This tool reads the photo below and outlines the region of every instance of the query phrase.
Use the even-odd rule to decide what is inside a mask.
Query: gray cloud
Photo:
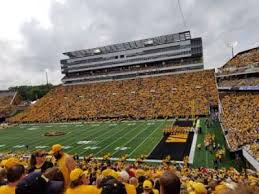
[[[226,47],[226,42],[237,40],[239,43],[235,51],[241,51],[255,46],[259,46],[259,15],[258,10],[259,4],[258,0],[181,0],[182,9],[188,26],[184,27],[178,6],[177,0],[162,0],[158,1],[142,0],[108,0],[97,0],[93,1],[79,0],[68,0],[63,3],[53,2],[50,8],[49,17],[51,24],[50,28],[43,28],[37,20],[33,19],[25,23],[19,28],[23,39],[18,49],[12,41],[0,40],[0,64],[2,68],[0,79],[0,89],[5,89],[13,85],[45,83],[44,69],[49,68],[49,73],[50,81],[57,84],[61,78],[59,59],[66,57],[61,55],[63,52],[87,48],[148,37],[177,32],[190,29],[193,37],[201,36],[203,39],[205,68],[211,68],[218,67],[224,64],[230,57],[231,50]]]

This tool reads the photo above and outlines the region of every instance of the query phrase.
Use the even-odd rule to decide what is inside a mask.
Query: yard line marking
[[[87,134],[90,135],[86,138],[90,138],[90,139],[95,136],[97,135],[98,137],[98,134],[106,130],[106,132],[104,132],[105,134],[109,132],[109,130],[107,130],[111,127],[106,125],[104,126],[106,127],[99,129],[99,130],[94,127],[96,126],[92,126],[90,127],[94,130],[91,130],[91,133],[88,133],[89,131],[85,133],[84,133],[80,136],[83,136],[83,134]],[[70,150],[68,151],[72,152],[72,150],[79,149],[79,148],[84,146],[86,145],[82,145],[77,147],[76,146]],[[78,137],[77,136],[74,136],[74,138],[69,140],[69,142],[72,142],[73,139],[73,144],[74,142],[76,139],[77,138],[78,140]],[[96,131],[96,133],[93,133],[92,135],[92,133],[95,129]]]
[[[146,126],[144,130],[140,130],[140,132],[138,133],[128,141],[124,144],[123,144],[119,147],[125,147],[125,145],[126,145],[134,139],[140,134],[147,130],[149,127],[150,126]],[[112,155],[114,155],[121,150],[118,150],[112,153]]]
[[[125,136],[129,134],[131,132],[133,132],[131,131],[136,129],[140,126],[137,126],[133,128],[132,129],[133,130],[127,130],[129,131],[127,132],[122,136],[117,139],[110,144],[109,144],[102,149],[100,150],[96,153],[95,154],[95,155],[99,154],[99,153],[107,148],[112,145],[116,142],[121,139]],[[130,126],[126,126],[127,128]]]
[[[164,124],[163,121],[162,123],[158,125],[158,128],[157,126],[151,134],[148,134],[150,135],[146,137],[145,140],[141,142],[142,143],[138,145],[129,155],[130,156],[141,146],[145,141],[146,143],[147,138],[148,140],[150,136],[154,134],[153,133],[157,131],[159,128],[160,130],[161,125]]]
[[[19,143],[29,142],[28,143],[28,145],[31,147],[36,146],[38,146],[34,144],[38,143],[42,144],[42,143],[50,145],[50,146],[56,142],[59,141],[59,142],[62,141],[68,137],[65,135],[63,136],[61,136],[58,140],[54,137],[53,139],[51,138],[44,141],[44,140],[40,138],[41,139],[36,138],[36,140],[32,141],[25,141],[27,140],[22,138],[21,142],[20,140]],[[41,129],[43,132],[47,132],[51,130],[41,128]],[[94,130],[93,127],[90,127],[88,131],[87,129],[88,133],[90,129],[91,132],[92,131]],[[71,131],[71,129],[67,129],[62,131],[65,131],[63,132]],[[41,127],[45,127],[44,125]],[[76,132],[78,133],[81,131]],[[33,131],[32,133],[34,133]],[[37,134],[39,134],[38,132]],[[17,143],[16,141],[15,143]]]
[[[118,125],[113,128],[110,129],[112,130],[116,130],[117,132],[118,128],[119,130],[118,132],[114,134],[110,131],[108,131],[104,133],[103,134],[98,136],[95,138],[93,139],[95,140],[99,139],[99,138],[104,136],[107,134],[105,133],[110,133],[112,134],[107,137],[102,139],[102,137],[101,140],[102,141],[97,141],[97,145],[96,143],[95,146],[99,145],[106,140],[117,134],[121,133],[123,131],[129,127],[127,126],[123,123],[118,123]],[[87,150],[83,150],[83,148],[81,152],[78,153],[80,154],[84,153],[86,154],[88,153]],[[112,126],[108,126],[109,123],[105,123],[107,124],[106,126],[109,128]],[[119,129],[119,128],[123,126],[124,125],[126,126],[121,129]],[[99,146],[97,147],[102,147],[100,146]],[[77,148],[79,148],[78,146]]]

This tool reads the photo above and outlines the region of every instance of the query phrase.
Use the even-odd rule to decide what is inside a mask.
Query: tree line
[[[47,85],[28,86],[20,86],[10,87],[9,89],[10,91],[14,91],[18,92],[21,97],[21,100],[26,101],[33,101],[38,99],[42,97],[50,91],[54,86],[51,84],[49,84]]]

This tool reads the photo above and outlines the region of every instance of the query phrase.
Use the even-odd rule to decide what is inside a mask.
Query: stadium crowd
[[[257,77],[249,77],[251,78],[238,79],[240,78],[234,79],[236,78],[230,79],[226,79],[218,81],[218,86],[221,87],[232,87],[249,86],[259,86],[259,78]]]
[[[223,128],[225,131],[228,142],[231,149],[234,150],[240,149],[242,145],[255,143],[258,140],[259,136],[259,96],[257,93],[247,92],[241,92],[239,93],[228,93],[224,94],[221,100],[222,109],[221,120]]]
[[[11,105],[10,105],[12,98],[9,96],[0,96],[0,117],[4,117],[6,115],[11,112]]]
[[[259,161],[259,144],[257,143],[252,143],[254,144],[247,145],[243,148],[246,149],[253,157]]]
[[[76,157],[74,159],[63,151],[61,145],[57,144],[52,146],[51,152],[47,153],[43,150],[39,150],[32,153],[29,159],[22,157],[22,161],[19,155],[5,155],[1,162],[0,175],[0,194],[143,194],[205,194],[209,193],[218,194],[257,194],[259,191],[259,175],[253,171],[249,170],[240,173],[233,168],[226,169],[194,168],[189,167],[186,163],[183,165],[175,165],[170,163],[166,163],[156,166],[149,165],[142,163],[128,163],[124,161],[111,162],[109,159],[100,161],[90,157],[80,160]]]
[[[235,56],[223,66],[223,69],[234,67],[236,68],[245,67],[251,65],[255,65],[253,66],[258,67],[259,65],[258,60],[259,62],[259,48],[256,48],[240,53]]]
[[[215,82],[214,71],[208,70],[204,71],[157,77],[142,78],[130,80],[114,81],[72,86],[60,86],[50,91],[47,95],[42,98],[33,106],[9,120],[11,122],[55,122],[73,120],[87,120],[113,118],[132,118],[137,119],[144,118],[171,117],[197,115],[208,115],[210,105],[217,105],[217,90]]]

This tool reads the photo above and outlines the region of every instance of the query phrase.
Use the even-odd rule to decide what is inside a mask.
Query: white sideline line
[[[143,161],[143,162],[154,163],[162,163],[163,160],[146,159],[144,160]],[[125,160],[128,162],[135,162],[136,160],[137,159],[130,158]],[[181,161],[171,161],[171,163],[183,164],[185,162]],[[110,158],[111,161],[116,161],[120,160],[120,158]],[[92,158],[98,160],[103,160],[103,158],[101,157],[95,157],[97,158]],[[83,159],[83,157],[79,157],[79,159]]]
[[[197,141],[197,139],[198,135],[195,131],[194,134],[191,148],[189,156],[189,163],[192,164],[193,164],[195,152]]]

